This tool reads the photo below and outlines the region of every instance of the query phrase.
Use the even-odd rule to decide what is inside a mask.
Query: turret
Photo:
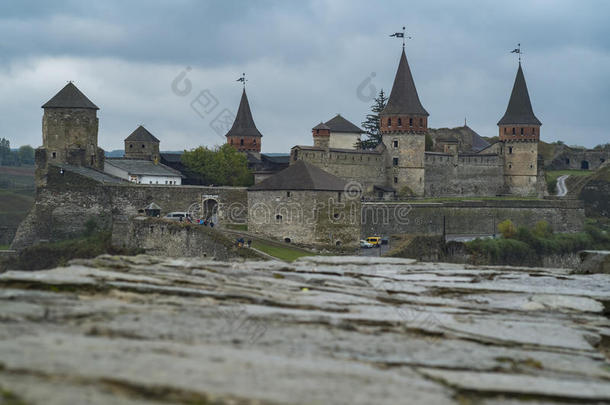
[[[386,106],[380,114],[380,124],[383,141],[389,152],[388,173],[388,183],[400,192],[405,191],[417,196],[424,196],[424,176],[425,136],[428,132],[428,113],[421,104],[403,47],[402,53],[390,96]]]
[[[262,135],[256,127],[252,115],[246,93],[244,88],[236,117],[231,129],[226,133],[227,143],[235,147],[238,151],[247,152],[253,152],[260,153],[261,149],[261,141]]]
[[[124,141],[124,150],[125,152],[124,157],[130,159],[135,159],[150,160],[158,162],[160,158],[160,154],[159,149],[160,141],[140,124]]]
[[[536,193],[538,154],[538,144],[540,137],[540,128],[542,124],[534,114],[520,61],[509,102],[505,113],[498,123],[499,131],[499,138],[502,143],[502,153],[504,160],[504,170],[505,184],[508,193],[519,195],[531,195]]]
[[[330,132],[330,127],[324,123],[320,122],[320,123],[312,129],[312,134],[314,142],[314,146],[324,148],[329,148]]]

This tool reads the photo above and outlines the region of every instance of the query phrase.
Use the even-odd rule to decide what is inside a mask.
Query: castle
[[[213,212],[219,225],[245,223],[252,232],[274,239],[312,245],[355,247],[362,235],[434,234],[496,234],[499,221],[510,219],[517,225],[527,225],[544,218],[557,231],[575,231],[582,228],[584,213],[582,203],[573,200],[507,199],[488,201],[428,202],[415,200],[421,197],[454,196],[541,196],[545,185],[537,151],[541,124],[533,112],[522,68],[520,63],[506,112],[498,122],[499,141],[490,145],[464,124],[458,131],[428,128],[428,112],[421,103],[403,48],[389,100],[380,115],[382,142],[373,150],[362,150],[355,146],[363,131],[340,114],[312,128],[313,146],[296,145],[284,156],[260,153],[263,134],[256,128],[244,88],[235,122],[227,134],[227,143],[246,154],[257,183],[251,187],[213,187],[182,184],[182,173],[175,169],[175,155],[165,161],[173,167],[165,166],[158,139],[141,125],[125,139],[125,157],[120,159],[106,158],[98,144],[98,107],[72,84],[68,84],[43,106],[42,132],[43,144],[36,151],[36,204],[19,228],[12,245],[16,250],[43,240],[59,240],[80,234],[88,220],[94,219],[100,228],[111,230],[117,235],[127,232],[129,221],[153,207],[157,214],[164,215],[169,212],[198,210],[203,217]],[[387,204],[377,199],[404,199]],[[426,146],[426,136],[433,138],[432,148]],[[158,238],[166,235],[162,226]]]
[[[313,146],[297,145],[290,150],[290,164],[305,161],[360,187],[364,194],[384,198],[511,195],[543,197],[545,188],[543,165],[539,162],[538,151],[541,123],[534,114],[520,61],[506,112],[498,122],[499,141],[490,145],[486,143],[483,148],[475,148],[472,142],[470,150],[460,150],[459,141],[451,136],[434,138],[435,150],[426,151],[426,137],[431,132],[428,127],[428,112],[421,103],[403,47],[389,99],[383,111],[379,114],[382,142],[373,150],[357,149],[357,142],[364,131],[339,115],[327,122],[316,125],[312,130]],[[245,153],[260,152],[262,136],[254,124],[244,89],[235,123],[227,135],[227,142]],[[270,176],[268,171],[264,176],[256,176],[256,183]]]

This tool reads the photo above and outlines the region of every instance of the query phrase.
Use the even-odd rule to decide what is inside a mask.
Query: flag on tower
[[[404,33],[398,32],[395,33],[390,35],[390,37],[403,38],[404,38]]]

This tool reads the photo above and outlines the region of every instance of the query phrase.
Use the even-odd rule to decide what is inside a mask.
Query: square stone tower
[[[124,157],[128,159],[134,159],[149,160],[159,162],[160,158],[159,145],[160,147],[160,141],[140,124],[124,141]]]
[[[388,152],[386,162],[388,178],[388,184],[400,193],[405,192],[415,196],[423,196],[425,187],[425,137],[428,132],[428,126],[427,119],[429,115],[420,102],[403,46],[402,53],[390,96],[387,105],[380,114],[380,123],[382,135],[382,140]]]
[[[104,161],[104,151],[98,147],[98,123],[97,112],[99,108],[86,97],[73,83],[71,81],[43,106],[42,130],[43,144],[36,151],[36,181],[39,186],[45,185],[47,168],[49,164],[83,166],[103,171]]]

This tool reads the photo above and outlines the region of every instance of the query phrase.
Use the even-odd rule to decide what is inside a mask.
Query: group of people
[[[200,225],[208,226],[209,225],[212,229],[214,226],[214,222],[210,220],[202,218],[199,219],[194,221],[193,220],[189,214],[186,214],[185,218],[184,216],[184,221],[188,223],[194,223],[194,222]],[[180,222],[183,222],[183,217],[180,217]]]
[[[236,246],[239,247],[246,247],[250,248],[252,243],[252,241],[250,240],[244,241],[244,238],[242,237],[236,239]]]

